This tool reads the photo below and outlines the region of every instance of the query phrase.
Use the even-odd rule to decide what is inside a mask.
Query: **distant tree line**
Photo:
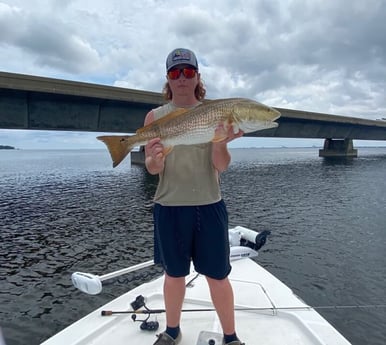
[[[0,149],[15,149],[15,147],[7,145],[0,145]]]

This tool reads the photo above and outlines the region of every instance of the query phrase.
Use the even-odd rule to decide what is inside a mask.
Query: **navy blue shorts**
[[[230,255],[228,228],[228,216],[225,203],[222,200],[214,204],[195,206],[163,206],[159,204],[155,204],[154,209],[154,260],[156,264],[161,264],[168,275],[174,277],[182,277],[189,274],[191,260],[193,261],[195,270],[199,273],[214,279],[223,279],[228,276],[231,270],[229,255]]]

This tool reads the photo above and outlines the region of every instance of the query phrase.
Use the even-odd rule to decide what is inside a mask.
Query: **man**
[[[227,169],[231,158],[227,146],[228,142],[243,135],[242,130],[235,135],[230,127],[227,139],[221,142],[195,145],[178,145],[169,153],[165,152],[159,138],[151,140],[145,147],[145,165],[150,174],[159,174],[159,183],[155,194],[154,219],[155,250],[154,262],[163,265],[165,271],[164,294],[167,328],[158,338],[154,345],[177,345],[181,339],[180,323],[181,311],[185,293],[185,277],[189,272],[191,259],[196,271],[206,277],[210,290],[212,300],[220,320],[224,335],[224,345],[242,345],[235,333],[233,290],[227,277],[231,269],[229,258],[228,217],[226,207],[221,197],[219,182],[219,174]],[[200,77],[196,56],[191,50],[179,48],[172,51],[168,56],[166,61],[167,81],[164,88],[164,93],[168,103],[149,112],[145,119],[145,126],[178,108],[192,108],[200,104],[206,92]]]

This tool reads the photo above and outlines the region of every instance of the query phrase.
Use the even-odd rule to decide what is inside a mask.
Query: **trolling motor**
[[[255,236],[254,241],[250,241],[249,239],[242,239],[240,242],[240,244],[251,248],[255,250],[258,250],[265,245],[268,235],[270,235],[271,232],[268,230],[263,230],[263,231],[259,233]]]
[[[141,295],[140,295],[136,297],[136,298],[132,303],[131,301],[131,306],[134,312],[135,312],[141,308],[144,307],[148,313],[144,312],[147,314],[147,318],[143,320],[137,320],[137,314],[133,313],[131,317],[134,323],[135,322],[141,322],[140,327],[141,330],[151,331],[155,331],[158,330],[159,326],[159,322],[157,321],[148,321],[152,312],[146,305],[145,302],[145,298]]]
[[[229,230],[229,237],[231,246],[239,246],[248,247],[256,251],[260,249],[266,242],[268,236],[271,232],[269,230],[265,230],[260,232],[257,232],[241,226],[237,226]]]

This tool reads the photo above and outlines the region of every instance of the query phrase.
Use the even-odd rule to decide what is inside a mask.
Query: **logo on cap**
[[[191,59],[191,53],[189,51],[185,50],[182,50],[180,49],[173,52],[172,61],[179,61],[183,60],[190,61]]]
[[[168,71],[175,66],[179,65],[180,64],[187,64],[191,65],[197,69],[198,69],[198,67],[197,60],[194,53],[188,49],[182,48],[177,48],[170,52],[166,60],[166,70]]]

